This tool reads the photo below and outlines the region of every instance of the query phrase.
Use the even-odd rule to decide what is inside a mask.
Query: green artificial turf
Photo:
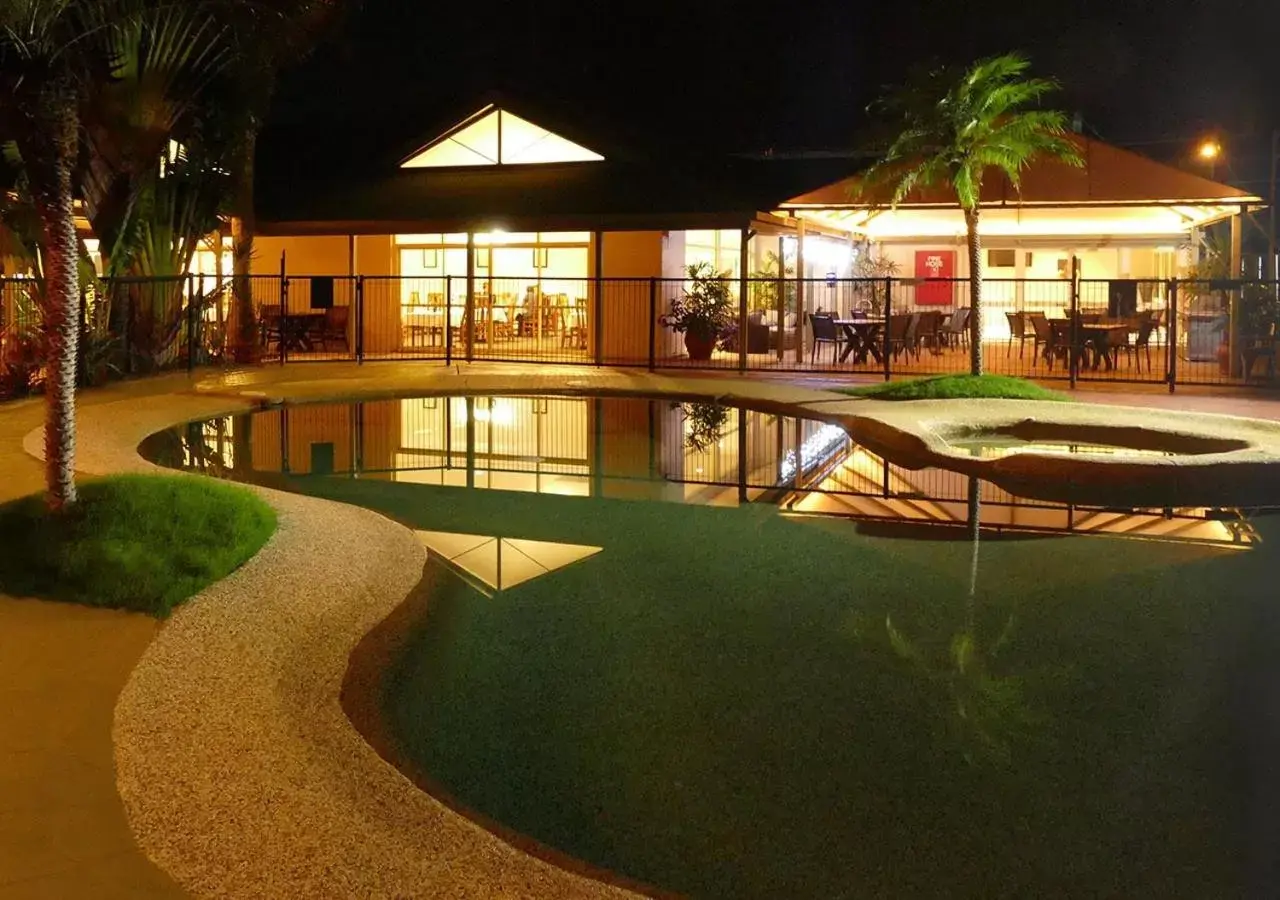
[[[49,514],[39,494],[0,506],[0,591],[10,594],[130,610],[165,618],[174,607],[239,567],[261,548],[276,528],[276,514],[264,501],[246,489],[204,478],[143,475],[124,475],[81,484],[79,504],[61,516]]]
[[[1062,393],[1045,388],[1031,381],[1010,376],[986,374],[981,376],[963,375],[948,375],[833,389],[838,393],[891,401],[950,399],[1006,399],[1056,401],[1069,401],[1068,397]]]
[[[961,529],[907,536],[876,536],[852,521],[791,518],[763,505],[729,509],[418,486],[365,479],[296,479],[294,488],[383,511],[417,528],[601,545],[603,553],[489,598],[458,581],[435,597],[387,680],[386,716],[405,752],[462,804],[591,864],[694,898],[824,897],[1239,896],[1251,861],[1248,822],[1267,805],[1250,792],[1266,779],[1272,751],[1250,725],[1270,701],[1251,687],[1280,677],[1280,630],[1273,607],[1276,523],[1263,522],[1269,542],[1250,553],[1098,536],[982,540],[976,594],[968,597],[972,548]]]

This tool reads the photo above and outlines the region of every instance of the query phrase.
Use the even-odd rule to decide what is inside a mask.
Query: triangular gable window
[[[491,107],[481,111],[401,164],[406,168],[538,164],[603,160],[602,156],[511,113]]]

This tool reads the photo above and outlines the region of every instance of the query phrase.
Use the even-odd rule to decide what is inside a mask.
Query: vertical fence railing
[[[854,379],[890,379],[968,371],[967,279],[782,279],[774,275],[725,279],[725,327],[702,352],[686,332],[674,329],[670,315],[693,286],[682,278],[503,279],[486,277],[318,276],[291,274],[230,277],[215,285],[208,275],[158,279],[98,279],[87,284],[82,305],[82,352],[77,366],[82,385],[181,367],[193,370],[240,354],[239,318],[247,304],[254,316],[252,358],[281,364],[317,361],[460,360],[494,361],[747,371],[815,372]],[[1077,384],[1099,381],[1177,385],[1275,385],[1276,327],[1280,312],[1276,281],[1081,278],[1077,270],[1062,278],[987,278],[983,284],[985,361],[990,372]],[[0,278],[0,397],[39,390],[44,368],[37,284],[32,279]],[[830,320],[815,334],[815,316]]]

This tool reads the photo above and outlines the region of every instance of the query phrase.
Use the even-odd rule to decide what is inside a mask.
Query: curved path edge
[[[563,869],[524,853],[431,797],[379,756],[352,725],[339,702],[351,650],[402,603],[422,577],[426,552],[409,530],[368,509],[253,487],[279,513],[279,529],[256,557],[176,611],[143,654],[116,702],[112,732],[117,785],[131,828],[142,852],[194,896],[216,898],[444,897],[453,898],[623,898],[635,895]],[[80,409],[78,470],[88,474],[157,470],[135,452],[142,437],[182,421],[249,409],[252,402],[179,393],[140,404],[134,399]],[[38,430],[23,443],[39,457]]]

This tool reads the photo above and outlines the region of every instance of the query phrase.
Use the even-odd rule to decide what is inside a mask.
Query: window
[[[991,268],[1016,268],[1016,251],[1012,249],[990,249],[988,252],[988,266]]]
[[[685,232],[685,266],[703,262],[710,263],[718,273],[727,273],[728,277],[737,278],[740,264],[741,232],[733,229],[724,230],[690,230]]]
[[[492,107],[486,107],[403,162],[401,168],[460,167],[598,161],[604,158],[596,153],[509,112]]]

